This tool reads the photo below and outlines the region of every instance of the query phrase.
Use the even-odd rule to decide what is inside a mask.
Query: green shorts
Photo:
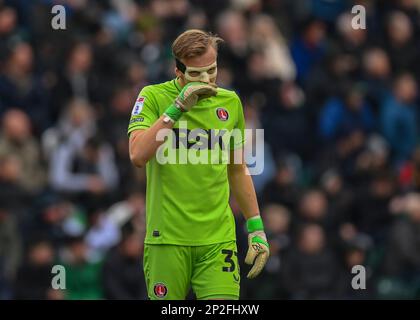
[[[157,299],[178,300],[182,300],[186,298],[191,287],[196,295],[197,299],[239,299],[240,281],[240,275],[237,254],[236,241],[201,246],[187,246],[160,244],[145,244],[144,251],[144,270],[149,299],[153,300]]]

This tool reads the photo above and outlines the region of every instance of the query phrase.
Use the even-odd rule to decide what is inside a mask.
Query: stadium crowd
[[[420,299],[420,147],[419,142],[420,0],[361,1],[329,0],[190,0],[66,0],[0,0],[0,299],[146,299],[142,262],[145,208],[145,171],[131,165],[128,155],[127,127],[134,101],[143,86],[174,78],[174,60],[171,54],[171,43],[184,29],[195,28],[213,31],[224,39],[218,58],[218,85],[236,91],[242,99],[247,127],[264,129],[264,173],[253,177],[271,248],[271,256],[262,274],[253,281],[245,278],[249,266],[241,265],[241,299]],[[246,230],[237,205],[233,198],[231,205],[236,218],[239,256],[243,263],[246,247]],[[52,265],[65,265],[67,290],[55,290],[51,288]],[[53,30],[51,6],[64,3],[66,8],[66,30]],[[352,289],[352,268],[355,264],[366,267],[366,290]],[[366,29],[353,29],[351,8],[357,3],[366,8]]]

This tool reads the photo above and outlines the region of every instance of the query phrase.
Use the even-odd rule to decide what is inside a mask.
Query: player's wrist
[[[178,121],[181,117],[183,113],[181,109],[175,104],[172,104],[166,109],[164,113],[165,117],[170,119],[170,121],[174,123]]]
[[[264,232],[264,225],[262,219],[260,215],[257,215],[247,219],[246,224],[247,229],[248,233],[252,233],[255,232],[260,231]]]

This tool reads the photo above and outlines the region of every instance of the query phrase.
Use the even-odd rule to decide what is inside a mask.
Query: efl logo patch
[[[137,115],[141,113],[143,106],[145,98],[146,97],[138,97],[138,99],[137,99],[132,112],[132,115]]]
[[[160,298],[164,298],[167,294],[168,289],[167,288],[165,284],[161,283],[156,283],[154,286],[154,293],[156,297]]]
[[[229,115],[228,111],[224,108],[217,108],[216,110],[216,114],[218,118],[222,121],[224,121],[228,120],[229,116]]]

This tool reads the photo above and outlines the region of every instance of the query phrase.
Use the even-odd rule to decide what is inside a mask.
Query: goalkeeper
[[[144,252],[144,270],[149,299],[185,299],[191,287],[198,299],[239,299],[240,279],[235,232],[235,222],[229,203],[230,189],[239,204],[247,224],[248,234],[248,249],[245,262],[252,266],[247,277],[254,278],[261,272],[269,256],[269,249],[251,177],[243,160],[243,137],[227,145],[232,160],[239,152],[242,161],[209,163],[161,163],[156,155],[164,141],[157,138],[162,130],[173,132],[177,143],[172,145],[179,153],[183,148],[192,151],[196,145],[207,146],[204,134],[214,130],[220,133],[239,131],[244,138],[244,115],[240,100],[234,92],[216,87],[217,65],[217,48],[222,39],[209,33],[198,30],[188,30],[180,35],[171,46],[176,63],[176,78],[163,83],[144,87],[136,100],[128,127],[130,158],[133,164],[138,167],[146,166],[147,181],[146,202],[146,232]],[[192,142],[190,137],[186,143],[180,143],[182,136],[181,123],[186,124],[187,132],[197,129],[202,129]],[[213,152],[217,144],[199,152]],[[228,142],[234,141],[230,136]]]

